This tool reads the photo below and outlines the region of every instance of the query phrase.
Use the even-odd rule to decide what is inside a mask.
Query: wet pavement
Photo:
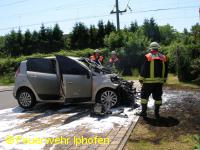
[[[103,117],[90,117],[90,106],[85,105],[69,105],[65,106],[56,104],[44,105],[46,104],[41,104],[36,106],[33,110],[26,111],[19,107],[14,108],[10,109],[1,110],[0,113],[1,120],[0,137],[0,149],[27,149],[28,145],[29,147],[28,149],[82,149],[115,149],[119,146],[132,124],[135,124],[139,118],[135,114],[137,110],[131,110],[131,108],[125,107],[124,109],[124,113],[118,116],[114,116],[110,115]],[[29,142],[37,139],[45,138],[44,140],[51,138],[51,140],[55,140],[55,138],[69,138],[69,142],[65,144],[55,143],[48,143],[49,141],[38,144],[32,144],[30,148],[30,143],[26,144],[22,141],[25,139],[30,139]],[[99,140],[107,140],[107,143],[94,143],[94,139],[98,137]],[[19,142],[16,141],[19,136],[20,138]],[[84,143],[88,140],[90,140],[90,143]],[[11,143],[7,142],[11,139]],[[84,140],[80,141],[82,137]],[[112,110],[116,111],[117,108]]]
[[[115,111],[120,108],[124,108],[124,113],[118,116],[109,115],[104,117],[90,117],[90,106],[86,105],[64,105],[66,106],[55,104],[39,104],[34,109],[27,111],[19,107],[12,108],[8,109],[0,110],[1,123],[0,134],[0,149],[39,149],[55,150],[59,149],[107,149],[111,150],[118,149],[122,149],[127,139],[127,136],[134,127],[139,117],[134,114],[141,109],[133,110],[127,107],[120,107],[112,110]],[[149,124],[164,126],[175,126],[178,124],[184,124],[185,121],[175,115],[180,114],[192,123],[187,125],[199,131],[199,119],[194,119],[199,115],[200,97],[200,92],[196,91],[186,91],[165,89],[163,96],[163,105],[161,108],[161,114],[165,116],[161,122],[157,122],[153,119],[148,121]],[[61,138],[69,138],[69,143],[59,144],[54,142],[52,143],[45,143],[47,138],[52,138],[50,139]],[[41,144],[23,144],[25,138],[32,140],[35,138],[45,138]],[[152,117],[154,102],[151,97],[148,104],[148,112]],[[96,137],[98,137],[100,141],[104,140],[104,144],[94,143]],[[11,135],[11,144],[7,143],[7,137]],[[85,141],[90,140],[90,143],[84,143],[84,139],[81,142],[81,138],[85,138]],[[135,83],[139,90],[139,83]],[[192,113],[195,118],[190,118]],[[109,139],[109,143],[105,142]],[[169,114],[166,116],[166,111]],[[14,136],[14,143],[12,140]],[[176,111],[178,109],[181,111]],[[170,117],[174,115],[174,117]]]

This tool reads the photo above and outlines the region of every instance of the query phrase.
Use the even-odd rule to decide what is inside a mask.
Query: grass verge
[[[169,74],[168,77],[168,79],[166,83],[166,87],[167,85],[168,87],[178,89],[178,88],[185,89],[200,89],[200,86],[197,85],[192,83],[180,82],[177,77],[177,76],[173,74]]]
[[[143,125],[140,123],[138,123],[138,124],[134,130],[134,131],[129,139],[129,140],[125,148],[125,150],[181,150],[190,150],[194,149],[196,143],[194,139],[194,135],[189,134],[181,135],[177,138],[174,138],[172,134],[170,129],[164,134],[166,134],[165,137],[162,137],[153,132],[150,127]]]
[[[8,75],[0,76],[0,85],[12,85],[14,82],[14,75],[12,74],[6,74]]]
[[[197,89],[196,90],[200,89],[200,86],[197,85],[192,83],[180,82],[177,77],[177,76],[173,74],[169,74],[168,77],[167,81],[165,85],[166,86],[170,88],[177,89],[189,89],[193,90]],[[139,78],[139,76],[123,76],[123,79],[128,80],[138,80]]]

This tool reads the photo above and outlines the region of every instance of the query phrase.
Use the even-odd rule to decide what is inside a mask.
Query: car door
[[[61,82],[62,87],[61,91],[63,91],[66,102],[86,102],[91,100],[92,94],[92,76],[90,75],[90,71],[84,66],[82,64],[71,58],[62,56],[56,56],[56,59],[59,66],[59,68],[57,72],[61,77]]]
[[[54,100],[59,99],[59,83],[56,72],[56,63],[55,59],[36,58],[32,58],[27,60],[27,75],[28,79],[32,86],[35,91],[40,98],[44,100]]]

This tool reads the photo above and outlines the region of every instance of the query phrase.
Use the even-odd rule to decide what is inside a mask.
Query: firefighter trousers
[[[147,105],[149,97],[152,93],[152,96],[155,101],[155,105],[158,106],[162,105],[162,92],[163,94],[162,88],[163,84],[161,83],[145,83],[142,85],[141,94],[141,104],[145,105],[146,103]]]

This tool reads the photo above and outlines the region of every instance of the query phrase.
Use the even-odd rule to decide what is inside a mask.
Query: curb
[[[14,86],[0,86],[0,92],[11,91],[12,91]]]
[[[139,115],[137,118],[138,119],[133,120],[131,125],[123,138],[119,145],[118,149],[116,150],[123,150],[124,147],[127,142],[127,141],[131,134],[139,119]]]

